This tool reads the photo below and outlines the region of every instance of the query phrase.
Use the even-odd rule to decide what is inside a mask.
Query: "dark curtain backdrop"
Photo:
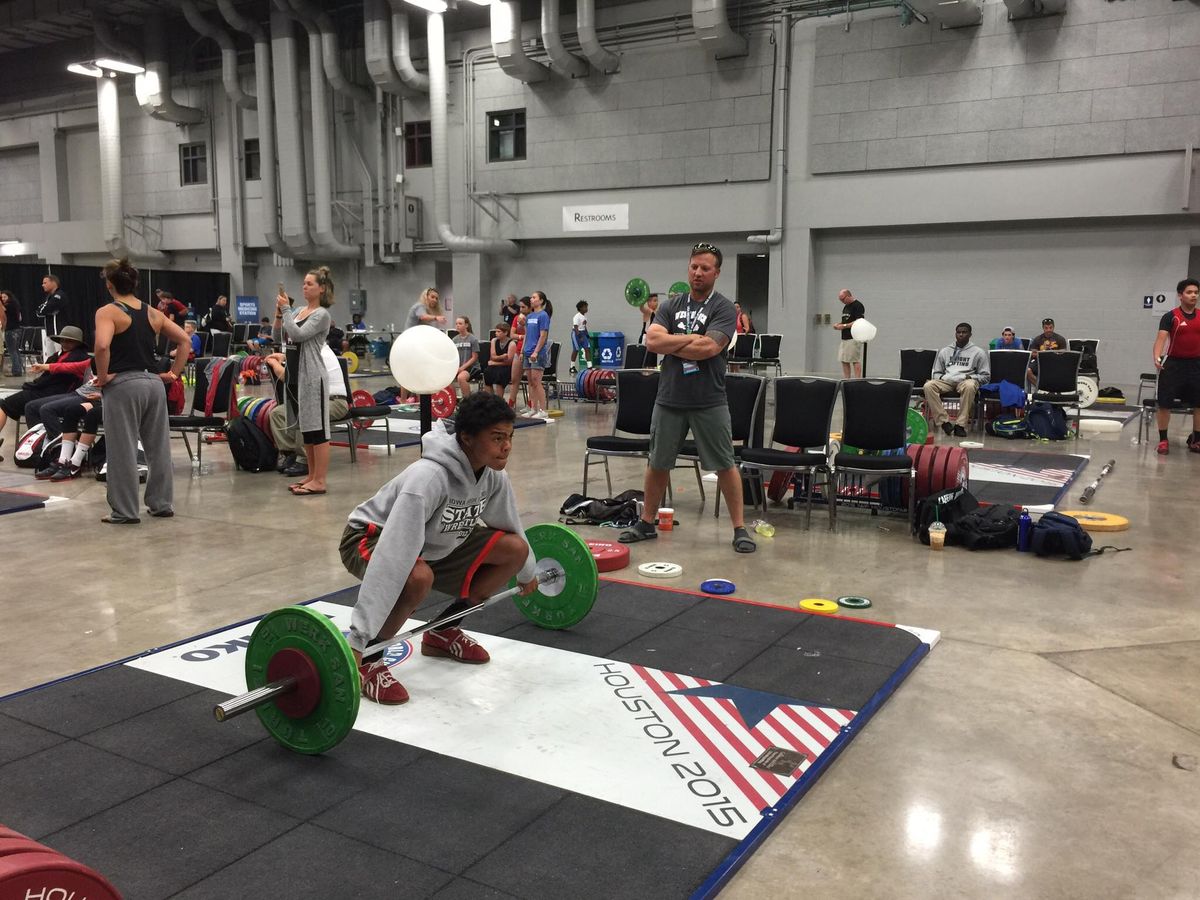
[[[0,263],[0,289],[11,291],[20,301],[24,326],[42,326],[42,321],[35,315],[43,297],[41,282],[44,275],[52,273],[58,277],[67,299],[67,311],[58,318],[60,326],[73,324],[81,327],[89,346],[94,328],[94,314],[109,298],[96,266],[54,265],[23,263]],[[209,309],[219,295],[229,295],[230,281],[228,273],[160,270],[140,268],[140,285],[135,294],[144,301],[154,302],[154,290],[161,288],[173,294],[185,304],[191,302],[197,318]],[[230,310],[233,315],[234,299],[230,297]]]

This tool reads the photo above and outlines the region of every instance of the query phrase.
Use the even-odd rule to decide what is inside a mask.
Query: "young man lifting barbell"
[[[392,675],[380,651],[363,659],[363,650],[396,635],[433,588],[457,598],[438,618],[450,617],[485,600],[516,576],[523,597],[536,590],[535,558],[521,525],[510,481],[504,470],[511,452],[515,413],[498,395],[480,392],[467,397],[458,406],[453,434],[440,419],[422,439],[422,456],[351,512],[339,547],[344,566],[362,581],[348,639],[359,669],[363,696],[383,704],[400,704],[410,699],[407,691]],[[489,662],[488,652],[458,627],[460,619],[422,635],[421,654],[475,664]]]

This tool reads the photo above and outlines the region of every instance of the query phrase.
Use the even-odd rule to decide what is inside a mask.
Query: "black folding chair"
[[[652,414],[658,393],[659,374],[656,370],[616,370],[616,396],[617,410],[611,434],[594,436],[586,438],[585,463],[582,492],[587,497],[588,475],[593,456],[599,457],[605,468],[608,496],[613,494],[608,458],[616,457],[649,459]]]
[[[787,472],[806,475],[808,484],[805,528],[810,527],[816,472],[824,473],[830,513],[830,530],[834,527],[834,496],[830,495],[829,438],[831,422],[840,382],[833,379],[810,376],[781,376],[774,379],[776,417],[771,437],[771,448],[744,448],[741,453],[741,467],[744,474],[757,476],[763,512],[768,510],[764,472]],[[774,445],[799,448],[795,450],[776,449]]]
[[[214,331],[211,334],[211,355],[215,357],[226,356],[230,355],[232,334],[228,332]]]
[[[358,406],[354,405],[349,375],[348,361],[339,355],[338,360],[344,383],[348,408],[346,417],[330,421],[331,430],[345,428],[352,463],[356,463],[358,436],[375,420],[382,420],[385,427],[386,453],[391,456],[393,446],[390,434],[390,420],[391,406],[378,404]]]
[[[874,379],[862,378],[842,381],[843,411],[842,443],[873,454],[906,447],[907,436],[906,421],[913,383],[899,379]],[[834,455],[832,468],[833,492],[830,500],[831,514],[831,528],[836,528],[836,503],[843,474],[860,474],[878,479],[886,477],[908,477],[908,519],[911,527],[915,505],[915,471],[912,458],[907,455],[860,455],[843,451]]]
[[[1080,414],[1078,384],[1079,368],[1081,352],[1072,350],[1059,350],[1038,352],[1038,383],[1030,399],[1034,402],[1046,402],[1061,408],[1066,412],[1068,408],[1074,407],[1077,433]]]
[[[1005,380],[1026,392],[1026,379],[1030,357],[1030,352],[1026,350],[989,350],[990,384],[998,385]],[[1000,393],[985,392],[981,389],[977,395],[978,422],[986,420],[986,404],[990,403],[1003,407]]]
[[[725,376],[725,387],[730,416],[735,465],[739,462],[745,448],[761,445],[762,433],[762,419],[765,414],[765,387],[766,379],[760,376],[738,373],[730,373]],[[706,498],[700,467],[700,459],[696,441],[685,441],[677,455],[677,459],[694,466],[702,504]],[[719,517],[721,494],[718,488],[713,515]]]
[[[754,359],[758,336],[754,334],[737,334],[733,343],[730,347],[728,358],[729,367],[738,366],[750,366]]]
[[[206,409],[210,383],[207,369],[214,358],[200,357],[195,360],[195,382],[193,390],[191,405],[183,415],[169,416],[169,430],[181,434],[190,459],[202,468],[202,451],[205,433],[222,433],[234,404],[237,378],[240,373],[240,367],[235,360],[228,362],[221,371],[214,395],[211,413]],[[194,455],[188,440],[188,434],[194,434],[198,442]]]
[[[774,369],[776,376],[782,376],[782,366],[780,356],[780,351],[782,335],[765,333],[758,335],[755,355],[751,362],[751,370],[755,372],[768,369]]]
[[[913,383],[912,396],[922,401],[924,384],[931,378],[938,350],[909,348],[900,350],[900,379],[909,381]]]

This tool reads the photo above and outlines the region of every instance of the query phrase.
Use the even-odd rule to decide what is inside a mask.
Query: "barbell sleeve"
[[[222,722],[261,706],[277,697],[294,689],[296,682],[295,677],[287,677],[237,696],[214,707],[214,716],[218,722]]]

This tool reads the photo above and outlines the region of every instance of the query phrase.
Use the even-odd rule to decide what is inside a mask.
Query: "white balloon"
[[[858,319],[853,322],[850,330],[852,338],[857,341],[864,342],[869,342],[875,338],[877,333],[877,327],[864,319]]]
[[[417,394],[432,394],[448,386],[453,380],[459,366],[458,349],[445,332],[427,325],[419,325],[408,329],[396,337],[389,355],[389,365],[393,376],[400,385]]]

